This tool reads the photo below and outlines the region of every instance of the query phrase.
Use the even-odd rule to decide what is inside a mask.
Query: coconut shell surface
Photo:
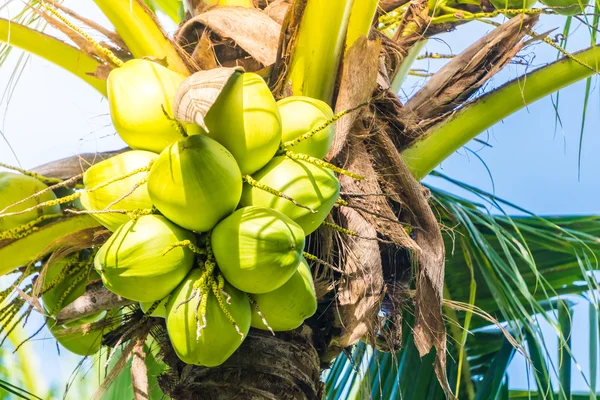
[[[136,187],[147,175],[147,172],[141,172],[91,192],[89,190],[117,177],[127,174],[137,169],[145,167],[153,160],[157,158],[157,154],[148,151],[138,150],[133,150],[115,156],[92,166],[84,174],[84,184],[88,191],[84,191],[81,197],[81,203],[86,210],[98,211],[103,210],[126,194],[127,196],[109,208],[111,210],[131,210],[152,208],[152,203],[149,196],[146,182]],[[126,214],[105,213],[103,214],[90,214],[109,230],[114,231],[121,225],[130,219]]]
[[[96,255],[94,265],[107,289],[120,296],[139,302],[154,302],[162,299],[178,286],[191,268],[194,261],[194,253],[186,247],[176,247],[165,253],[172,245],[180,241],[189,240],[192,244],[196,243],[195,237],[192,233],[177,226],[162,216],[152,215],[146,215],[122,225],[107,241],[100,249]]]
[[[313,98],[301,96],[290,96],[277,102],[281,116],[282,126],[282,142],[287,142],[295,139],[317,128],[325,123],[333,117],[333,112],[327,103]],[[302,141],[289,148],[292,152],[306,154],[321,159],[325,158],[332,144],[334,137],[334,123],[309,138]]]
[[[252,296],[268,324],[275,331],[286,331],[298,328],[305,320],[313,315],[317,309],[317,300],[311,271],[305,259],[302,258],[297,270],[287,282],[279,288],[271,292],[263,294],[257,294]],[[268,329],[256,311],[257,310],[253,310],[251,327],[264,330]]]
[[[307,236],[318,228],[330,212],[339,196],[340,186],[338,181],[332,172],[322,167],[311,164],[304,161],[294,160],[283,156],[279,156],[274,158],[262,169],[253,176],[258,182],[275,189],[291,197],[300,204],[317,212],[312,214],[310,210],[299,207],[288,200],[274,195],[245,183],[241,201],[242,206],[258,206],[272,208],[284,214],[301,226]]]
[[[45,309],[49,315],[54,316],[64,307],[83,295],[89,281],[100,278],[94,270],[90,271],[86,268],[79,269],[75,272],[70,272],[75,270],[78,259],[75,257],[69,257],[59,261],[48,264],[43,275],[43,282],[42,289],[48,286],[61,275],[63,269],[67,268],[67,273],[54,287],[42,294],[41,298]],[[61,298],[65,295],[65,296],[61,303]]]
[[[11,172],[0,172],[0,210],[5,208],[48,187],[37,179],[29,176]],[[23,214],[4,217],[0,217],[0,231],[9,230],[35,220],[42,215],[55,214],[59,214],[61,210],[59,205],[53,205],[29,211]],[[51,190],[36,197],[30,199],[14,207],[7,209],[6,213],[21,211],[34,206],[43,202],[56,199],[55,195]]]
[[[148,190],[153,203],[163,215],[183,228],[198,232],[206,232],[213,228],[219,221],[234,211],[240,200],[242,188],[242,179],[239,167],[230,152],[214,140],[204,135],[193,135],[170,146],[159,156],[151,169],[148,184]]]
[[[166,116],[173,116],[172,104],[176,91],[184,80],[184,76],[149,60],[135,59],[127,62],[121,67],[110,72],[107,81],[107,94],[112,122],[119,136],[133,149],[146,150],[159,153],[166,147],[178,140],[182,139],[181,134],[173,121]]]
[[[272,209],[261,207],[245,207],[238,210],[218,224],[213,231],[211,237],[211,245],[219,268],[229,283],[238,289],[250,293],[264,293],[269,292],[283,285],[293,274],[296,270],[304,249],[305,236],[300,226],[284,215]]]
[[[208,129],[206,134],[221,144],[230,151],[236,160],[243,175],[250,174],[262,168],[275,154],[281,142],[281,121],[278,107],[265,81],[259,76],[253,73],[245,73],[243,74],[234,74],[206,115],[205,122]]]
[[[221,309],[216,298],[212,292],[208,294],[206,313],[206,325],[197,337],[197,327],[196,312],[198,305],[195,299],[179,306],[192,295],[194,283],[202,276],[202,270],[194,269],[174,292],[167,306],[168,313],[166,319],[167,329],[171,343],[178,356],[184,363],[210,367],[218,366],[227,360],[242,343],[243,339]],[[245,294],[225,283],[224,291],[231,297],[230,302],[224,302],[227,310],[232,316],[244,337],[249,333],[251,314],[249,300]],[[201,315],[198,320],[202,323]]]

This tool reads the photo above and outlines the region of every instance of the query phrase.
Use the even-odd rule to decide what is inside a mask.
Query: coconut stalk
[[[95,0],[96,4],[110,21],[135,58],[150,57],[165,60],[169,68],[187,76],[190,72],[187,66],[174,44],[160,26],[154,14],[141,0]]]
[[[106,96],[106,86],[105,81],[93,75],[97,68],[102,65],[98,60],[78,49],[51,36],[11,21],[0,18],[0,41],[19,48],[43,58],[52,63],[64,69],[83,80],[102,94]]]
[[[298,29],[296,40],[293,44],[293,51],[285,80],[291,86],[291,90],[294,95],[302,95],[319,99],[331,104],[340,61],[343,54],[347,29],[353,2],[348,0],[305,0],[306,4]],[[372,17],[362,15],[371,23]],[[355,24],[361,25],[357,20]]]

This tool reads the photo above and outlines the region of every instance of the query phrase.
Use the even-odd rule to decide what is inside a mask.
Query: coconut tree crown
[[[331,372],[326,389],[320,381],[321,372],[345,350],[354,348],[358,359],[368,349],[391,352],[404,348],[430,363],[440,396],[474,398],[470,368],[463,368],[468,352],[478,354],[447,317],[468,328],[507,321],[510,329],[499,327],[496,342],[507,341],[510,351],[524,351],[518,339],[537,336],[523,303],[538,311],[569,308],[561,300],[546,308],[530,292],[532,283],[523,279],[524,292],[510,294],[508,282],[498,286],[482,269],[477,276],[472,261],[501,268],[516,250],[506,243],[526,243],[518,229],[541,224],[532,236],[568,237],[567,255],[594,258],[588,234],[540,219],[526,222],[484,217],[479,207],[418,183],[454,151],[498,121],[531,102],[593,74],[600,54],[595,46],[574,55],[533,30],[542,12],[568,16],[583,13],[586,3],[544,1],[542,10],[530,2],[413,1],[369,0],[186,1],[94,0],[116,31],[106,29],[53,0],[32,1],[14,20],[0,19],[0,40],[49,60],[77,76],[108,99],[113,127],[127,147],[83,168],[68,158],[32,171],[0,172],[0,273],[16,273],[16,279],[2,297],[7,303],[3,325],[8,332],[34,309],[47,317],[50,331],[66,349],[85,356],[122,347],[114,372],[96,394],[101,396],[129,359],[146,353],[151,340],[160,346],[158,357],[168,367],[157,380],[162,392],[175,399],[228,398],[254,392],[258,398],[316,399],[333,392],[340,373]],[[397,94],[427,39],[478,19],[497,27],[455,56],[402,105]],[[474,95],[527,44],[539,40],[558,49],[564,57],[527,75],[525,87],[518,78],[473,100]],[[482,278],[497,302],[482,300],[459,284],[456,271],[445,280],[445,264],[451,245],[441,229],[450,223],[463,233],[460,269],[471,271],[471,282]],[[146,366],[131,369],[134,391],[149,393]],[[70,44],[27,25],[41,19],[68,37]],[[174,35],[168,36],[156,17],[158,9],[179,25]],[[458,359],[459,371],[447,365],[447,351]],[[491,236],[490,229],[497,234],[488,246],[474,239]],[[447,329],[458,340],[448,348]],[[492,18],[501,15],[508,17],[501,25]],[[516,268],[513,272],[520,280],[526,273]],[[339,357],[332,371],[343,366]]]

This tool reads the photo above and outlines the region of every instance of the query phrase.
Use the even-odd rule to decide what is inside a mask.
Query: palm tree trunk
[[[159,385],[165,394],[174,400],[199,400],[203,399],[220,400],[242,399],[247,400],[316,400],[322,398],[323,386],[320,380],[321,371],[319,357],[312,343],[312,329],[305,326],[294,331],[278,333],[273,337],[269,332],[252,329],[241,347],[222,366],[209,368],[187,365],[179,360],[167,340],[163,348],[165,361],[170,367],[170,371],[159,377]]]

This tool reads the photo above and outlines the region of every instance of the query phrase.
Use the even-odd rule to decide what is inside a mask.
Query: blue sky
[[[544,99],[499,123],[481,136],[491,147],[473,143],[468,145],[482,160],[465,150],[458,151],[438,168],[449,176],[494,193],[535,213],[546,215],[583,214],[600,214],[600,166],[598,129],[600,120],[598,90],[594,90],[590,98],[581,156],[581,175],[578,179],[578,150],[585,84],[581,82],[561,91],[560,110],[564,128],[555,129],[555,115],[549,98]],[[27,64],[14,90],[5,93],[0,106],[0,161],[29,168],[62,157],[88,152],[119,148],[124,146],[110,125],[107,102],[95,91],[63,71],[41,60],[33,58]],[[425,50],[444,53],[458,53],[482,33],[492,29],[488,24],[469,23],[441,40],[430,40]],[[55,366],[52,377],[61,387],[70,371],[74,358],[58,358],[52,340],[40,340],[31,345],[43,363]],[[582,301],[575,311],[574,353],[585,371],[587,363],[587,305]],[[523,50],[536,66],[555,58],[557,52],[545,44]],[[520,388],[526,385],[524,360],[516,359],[511,369],[512,383]],[[19,57],[17,51],[0,70],[0,88],[6,87]],[[522,72],[524,67],[511,65],[494,78],[487,88],[494,87]],[[570,50],[586,47],[589,41],[587,29],[579,28],[570,38]],[[541,32],[563,25],[564,18],[543,17],[536,31]],[[90,1],[75,7],[84,15],[94,17],[100,15]],[[411,76],[402,88],[409,95],[424,82]],[[456,192],[455,188],[435,179],[428,178],[424,182]],[[441,65],[439,61],[421,61],[418,67],[436,69]],[[579,389],[586,390],[583,382],[574,368],[574,379]]]

